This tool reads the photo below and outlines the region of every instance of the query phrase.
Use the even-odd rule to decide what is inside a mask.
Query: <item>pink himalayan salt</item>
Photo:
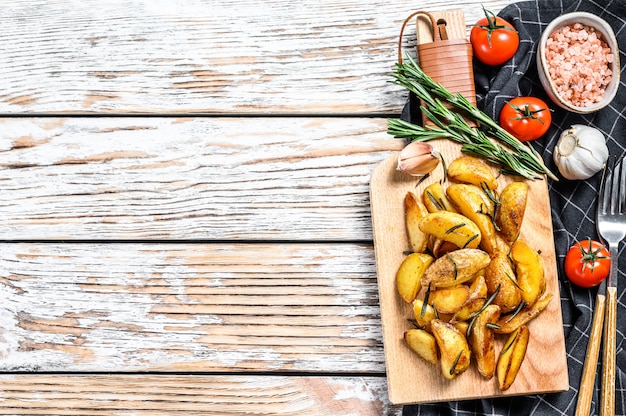
[[[563,99],[576,106],[585,107],[596,103],[601,100],[612,77],[610,66],[614,59],[613,54],[599,32],[593,28],[579,23],[575,23],[556,30],[550,34],[546,42],[545,55],[550,77],[555,85],[557,94]]]

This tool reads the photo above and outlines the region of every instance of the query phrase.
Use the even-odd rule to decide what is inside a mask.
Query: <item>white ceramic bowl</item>
[[[604,20],[593,14],[585,12],[574,12],[562,15],[551,22],[544,31],[540,39],[537,52],[537,64],[540,81],[546,92],[552,101],[559,106],[570,111],[583,114],[595,112],[605,107],[612,101],[616,94],[619,86],[620,74],[619,49],[615,35],[610,25]],[[595,28],[596,31],[602,35],[602,40],[608,44],[612,51],[614,56],[614,60],[610,65],[612,72],[612,79],[608,85],[601,101],[589,106],[583,107],[574,105],[570,102],[560,97],[548,72],[548,66],[545,60],[545,54],[546,42],[550,34],[554,31],[564,26],[573,24],[580,23]]]

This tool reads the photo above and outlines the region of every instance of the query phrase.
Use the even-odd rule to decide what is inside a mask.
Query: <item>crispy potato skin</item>
[[[431,322],[437,318],[437,314],[432,306],[428,304],[425,304],[423,300],[418,298],[414,300],[413,305],[413,311],[416,323],[422,329],[429,331],[431,331]]]
[[[493,204],[489,204],[485,202],[486,198],[484,191],[475,185],[471,184],[454,184],[447,187],[446,193],[450,201],[452,202],[459,212],[474,222],[481,232],[481,238],[480,247],[492,255],[497,250],[496,231],[493,219]]]
[[[500,229],[500,233],[506,241],[511,242],[515,241],[519,235],[525,212],[528,195],[528,186],[526,182],[512,182],[504,188],[500,195],[500,205],[496,215],[496,223]]]
[[[448,178],[455,181],[459,182],[472,184],[481,187],[484,183],[489,189],[496,190],[498,186],[498,183],[492,170],[487,164],[477,157],[469,156],[463,156],[452,161],[448,167]]]
[[[533,249],[523,240],[517,239],[511,246],[510,256],[514,264],[518,283],[522,292],[522,298],[526,305],[532,306],[546,290],[546,284],[543,260],[537,251]]]
[[[498,383],[500,390],[504,391],[508,390],[514,381],[524,360],[529,340],[529,330],[527,326],[523,325],[516,330],[508,339],[505,343],[498,359],[496,370]]]
[[[446,379],[451,380],[455,378],[469,368],[471,353],[466,337],[454,325],[435,318],[431,323],[432,331],[440,351],[440,363],[442,374]]]
[[[489,380],[494,376],[496,368],[495,337],[493,331],[486,325],[496,323],[500,315],[500,307],[492,304],[488,306],[477,316],[475,321],[471,328],[469,336],[469,344],[475,356],[477,368],[479,372],[484,378]]]
[[[411,251],[415,253],[420,253],[426,250],[428,243],[428,235],[419,229],[419,221],[428,213],[428,211],[425,206],[417,197],[414,193],[408,192],[405,197],[405,219],[407,235]]]
[[[494,329],[494,332],[500,334],[508,334],[515,331],[520,327],[526,325],[535,318],[547,307],[553,296],[551,293],[546,293],[544,297],[541,298],[531,306],[523,309],[513,317],[507,316],[502,317],[497,323],[499,327],[498,329]]]
[[[440,313],[447,314],[453,314],[460,310],[462,306],[466,303],[469,298],[470,290],[468,286],[460,284],[456,286],[438,289],[430,292],[428,300],[431,305]]]
[[[470,298],[486,298],[488,294],[488,288],[485,280],[484,275],[481,274],[473,281],[470,287]]]
[[[493,303],[501,307],[502,313],[506,313],[514,311],[520,304],[522,297],[521,291],[517,284],[515,274],[510,261],[506,253],[500,251],[492,257],[490,262],[485,271],[485,278],[490,296],[498,291]]]
[[[433,364],[437,364],[439,360],[437,345],[434,336],[422,329],[413,328],[408,330],[404,334],[404,339],[410,349],[416,353],[423,359],[429,363]]]
[[[450,321],[450,323],[456,327],[462,334],[466,334],[468,330],[469,326],[469,322],[467,321]]]
[[[421,280],[423,275],[428,267],[433,261],[433,257],[425,253],[411,253],[402,262],[396,274],[396,287],[402,299],[409,303],[413,302],[421,288]]]
[[[455,244],[436,237],[430,234],[428,244],[428,248],[435,258],[438,258],[445,254],[458,249],[458,248]]]
[[[488,294],[488,290],[485,279],[483,275],[480,275],[475,278],[470,287],[470,293],[468,299],[454,315],[451,320],[452,323],[469,320],[473,314],[481,310],[487,301]]]
[[[446,211],[437,211],[439,212],[430,213],[421,218],[419,223],[419,227],[422,232],[432,235],[443,240],[451,242],[460,248],[475,248],[479,246],[481,238],[480,230],[476,224],[468,218],[460,214]]]
[[[456,212],[456,210],[447,198],[446,194],[443,189],[441,182],[433,182],[424,189],[423,196],[423,201],[425,206],[429,212],[445,211]]]
[[[438,288],[455,286],[469,281],[475,278],[478,273],[487,267],[490,262],[489,254],[479,249],[472,249],[466,248],[453,251],[435,260],[427,270],[422,278],[422,286],[427,287],[430,285],[432,289]]]

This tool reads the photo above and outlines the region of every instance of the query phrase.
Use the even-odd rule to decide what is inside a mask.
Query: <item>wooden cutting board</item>
[[[458,400],[563,391],[568,389],[568,376],[554,243],[548,190],[546,180],[529,181],[529,197],[520,237],[541,253],[545,266],[547,289],[554,297],[545,311],[529,324],[530,338],[527,354],[516,380],[508,391],[502,393],[497,386],[496,377],[488,381],[483,378],[472,364],[468,370],[453,381],[446,381],[440,373],[440,368],[427,363],[420,358],[405,345],[402,334],[413,325],[407,320],[414,319],[411,305],[403,301],[397,293],[395,282],[396,271],[406,255],[409,248],[404,219],[404,198],[408,190],[422,196],[424,187],[433,182],[443,179],[442,169],[437,168],[427,180],[417,186],[418,179],[396,170],[397,156],[395,155],[377,165],[371,176],[370,192],[382,325],[390,401],[395,404],[402,404]],[[441,152],[448,164],[460,154],[458,145],[446,140],[431,142]],[[503,175],[499,178],[500,190],[513,178]],[[499,335],[496,353],[500,351],[503,337]]]

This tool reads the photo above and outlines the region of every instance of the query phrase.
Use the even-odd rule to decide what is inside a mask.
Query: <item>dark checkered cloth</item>
[[[538,40],[549,22],[561,14],[574,11],[587,11],[603,17],[611,26],[616,34],[621,51],[622,80],[617,96],[609,107],[590,115],[580,115],[568,112],[553,105],[553,123],[547,135],[531,144],[542,154],[547,166],[554,172],[559,172],[552,159],[552,153],[561,132],[573,124],[580,124],[592,126],[604,132],[611,156],[624,156],[626,146],[626,69],[625,49],[626,45],[626,0],[571,1],[567,0],[537,0],[511,4],[497,14],[516,26],[520,36],[520,47],[511,61],[498,68],[490,68],[475,61],[474,66],[478,105],[496,120],[500,110],[507,100],[517,96],[531,95],[539,97],[551,104],[538,79],[535,56]],[[557,182],[549,181],[552,217],[557,258],[569,374],[569,390],[565,392],[517,397],[404,406],[404,416],[435,415],[574,415],[586,349],[588,344],[596,290],[579,288],[569,282],[563,271],[563,261],[567,250],[575,241],[589,237],[598,238],[595,223],[596,202],[601,173],[585,181],[571,181],[563,179]],[[626,329],[626,300],[624,296],[626,285],[626,255],[623,241],[619,253],[617,330],[616,415],[626,415],[626,355],[623,342]],[[601,379],[601,359],[600,355],[591,411],[593,415],[598,415]],[[404,109],[402,117],[415,122],[420,120],[415,101],[412,96]]]

